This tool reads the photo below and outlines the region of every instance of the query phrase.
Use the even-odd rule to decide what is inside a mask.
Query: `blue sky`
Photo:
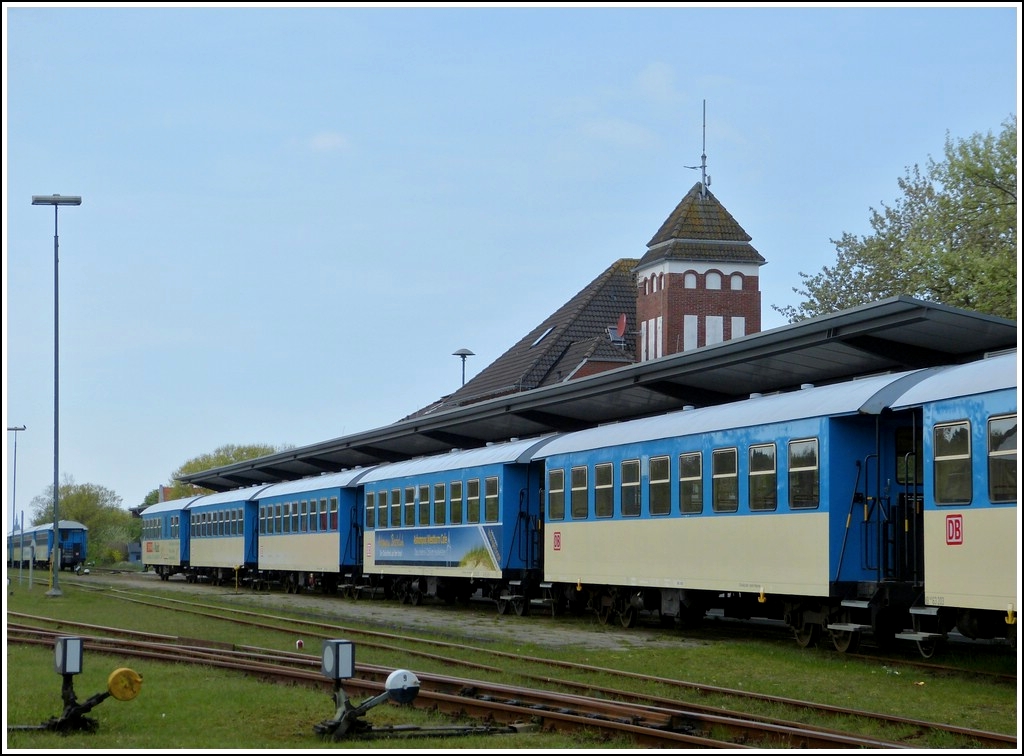
[[[61,479],[104,486],[134,507],[184,462],[226,444],[306,445],[388,425],[461,385],[460,347],[472,350],[465,372],[470,379],[620,257],[641,257],[655,231],[697,180],[704,141],[712,190],[768,261],[761,269],[763,331],[785,324],[771,307],[799,304],[800,272],[814,273],[835,260],[834,238],[870,233],[869,210],[895,201],[906,167],[942,158],[945,140],[998,131],[1019,104],[1020,21],[1018,4],[890,7],[656,6],[357,7],[353,6],[46,7],[8,2],[4,9],[4,421],[27,430],[4,435],[7,530],[13,495],[21,512],[53,482],[53,211],[30,203],[37,194],[81,195],[83,203],[59,212],[59,455]],[[11,460],[17,434],[16,492]]]

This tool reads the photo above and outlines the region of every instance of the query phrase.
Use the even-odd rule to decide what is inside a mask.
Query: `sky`
[[[802,278],[835,262],[835,238],[871,234],[870,211],[896,202],[907,168],[943,158],[946,140],[998,132],[1020,105],[1019,4],[911,5],[480,4],[165,5],[3,4],[3,412],[7,427],[3,449],[6,530],[53,486],[56,424],[59,480],[104,487],[134,508],[187,461],[230,443],[302,447],[389,425],[461,386],[463,347],[468,381],[621,257],[639,258],[663,222],[697,180],[703,152],[714,194],[761,252],[762,331],[786,324],[774,307],[797,306]],[[57,212],[58,265],[55,285],[53,208],[32,206],[32,195],[80,195],[83,203]],[[55,423],[54,356],[59,364]]]

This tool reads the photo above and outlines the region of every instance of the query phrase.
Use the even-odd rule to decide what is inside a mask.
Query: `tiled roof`
[[[648,244],[648,252],[640,259],[639,268],[666,259],[749,262],[762,264],[766,261],[749,243],[751,238],[710,191],[698,181],[680,202]]]
[[[416,416],[553,384],[567,379],[586,361],[633,363],[635,353],[631,336],[636,327],[636,284],[634,272],[638,259],[624,258],[615,262],[597,278],[527,334],[517,343],[452,394],[410,416]],[[608,335],[608,328],[614,329],[622,313],[626,316],[625,345],[614,345]]]

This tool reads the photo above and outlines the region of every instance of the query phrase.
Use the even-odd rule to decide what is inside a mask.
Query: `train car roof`
[[[191,503],[202,497],[202,495],[194,495],[196,496],[185,497],[168,501],[160,502],[151,505],[141,512],[141,516],[144,517],[148,515],[158,514],[173,511],[179,511],[185,509]]]
[[[703,408],[677,411],[658,416],[601,426],[557,437],[537,451],[537,457],[548,457],[560,454],[682,436],[817,417],[859,414],[876,414],[887,404],[883,397],[903,393],[899,387],[924,378],[929,370],[880,375],[822,387],[808,386],[797,391],[750,398],[733,403]]]
[[[26,527],[22,530],[16,530],[8,534],[16,536],[22,533],[27,534],[43,531],[53,531],[53,522]],[[88,530],[88,527],[81,522],[69,520],[59,520],[59,529],[75,529]]]
[[[359,468],[335,473],[331,473],[303,478],[298,480],[284,482],[271,485],[260,493],[260,498],[264,499],[276,496],[334,488],[347,487],[352,485],[373,468]]]
[[[552,436],[513,441],[467,450],[456,450],[443,454],[380,465],[370,470],[359,482],[364,483],[393,479],[412,475],[496,464],[529,462],[535,455],[535,450],[551,440]]]
[[[892,404],[893,409],[906,408],[937,400],[950,399],[970,394],[976,394],[1018,387],[1018,362],[1016,349],[1011,351],[966,364],[934,369],[929,376],[908,389],[901,397]]]
[[[191,509],[213,505],[226,503],[250,501],[256,498],[264,489],[268,488],[271,484],[265,483],[249,487],[209,494],[198,497],[188,504],[186,508]]]

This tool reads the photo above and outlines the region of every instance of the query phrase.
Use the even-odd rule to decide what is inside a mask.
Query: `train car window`
[[[703,506],[702,463],[702,456],[700,452],[683,454],[679,455],[679,505],[681,514],[698,514],[702,512]]]
[[[416,523],[416,501],[415,488],[412,486],[407,486],[404,491],[404,500],[405,504],[404,511],[404,522],[406,527],[413,527]]]
[[[292,532],[296,533],[300,532],[299,505],[299,501],[293,502],[291,507],[292,521]]]
[[[258,518],[259,523],[258,528],[259,535],[263,535],[267,533],[266,518],[266,507],[262,505],[259,507]]]
[[[390,527],[401,527],[401,489],[392,489],[390,500]]]
[[[564,469],[550,469],[548,472],[548,520],[565,520]]]
[[[445,524],[446,520],[446,485],[443,483],[434,484],[433,520],[434,524]]]
[[[679,514],[700,514],[703,510],[703,481],[701,474],[703,467],[702,455],[698,452],[679,455]]]
[[[933,430],[934,446],[934,496],[936,504],[969,504],[972,498],[970,424],[966,421],[936,425]]]
[[[671,491],[670,460],[668,456],[651,458],[648,463],[649,470],[648,497],[650,514],[658,516],[671,514]]]
[[[819,487],[820,483],[818,445],[818,438],[790,441],[788,447],[788,460],[789,508],[794,509],[802,509],[817,508],[819,504]]]
[[[774,511],[777,507],[777,491],[776,448],[774,444],[752,445],[749,450],[748,488],[749,506],[751,511]]]
[[[365,512],[364,527],[367,529],[375,529],[375,515],[376,511],[375,502],[375,497],[373,492],[366,492],[365,497]]]
[[[614,491],[613,484],[613,465],[609,463],[595,464],[595,517],[600,518],[609,518],[613,516]]]
[[[287,533],[293,532],[292,525],[292,508],[298,505],[291,502],[286,502],[283,506],[283,512],[282,516],[283,520],[283,525],[282,532]]]
[[[283,517],[282,513],[283,505],[279,503],[275,505],[275,510],[273,520],[273,533],[283,533]]]
[[[467,480],[466,491],[466,519],[467,523],[480,523],[480,480],[475,478]]]
[[[425,484],[418,487],[418,525],[430,525],[430,486]]]
[[[896,479],[899,484],[916,486],[920,484],[923,479],[923,454],[919,452],[922,448],[922,435],[923,431],[920,426],[898,428],[895,433],[896,469]]]
[[[300,507],[299,532],[305,532],[308,530],[308,505],[307,501],[300,501]],[[313,503],[315,507],[315,499]]]
[[[338,498],[332,496],[329,503],[330,511],[330,531],[338,531],[339,527],[338,519],[339,509],[339,503]]]
[[[638,517],[640,513],[640,460],[626,460],[620,464],[621,480],[620,503],[622,517]]]
[[[177,516],[173,516],[171,519],[171,532],[170,534],[172,538],[178,538],[180,533],[180,518]]]
[[[495,476],[486,478],[484,484],[484,521],[490,523],[498,522],[499,516],[499,486],[498,477]]]
[[[719,513],[737,512],[738,508],[738,453],[736,448],[714,450],[712,454],[712,503],[713,511]]]
[[[1015,502],[1017,497],[1017,415],[1013,415],[991,418],[988,423],[988,458],[989,498],[992,503]]]
[[[378,528],[384,528],[388,527],[388,515],[387,492],[386,490],[377,491],[377,506],[378,510],[377,525]]]
[[[451,505],[450,509],[451,515],[451,523],[457,525],[463,523],[463,485],[461,481],[452,481],[450,485],[451,501]]]
[[[584,519],[588,517],[588,468],[584,466],[576,466],[571,468],[570,477],[570,511],[572,519]]]

